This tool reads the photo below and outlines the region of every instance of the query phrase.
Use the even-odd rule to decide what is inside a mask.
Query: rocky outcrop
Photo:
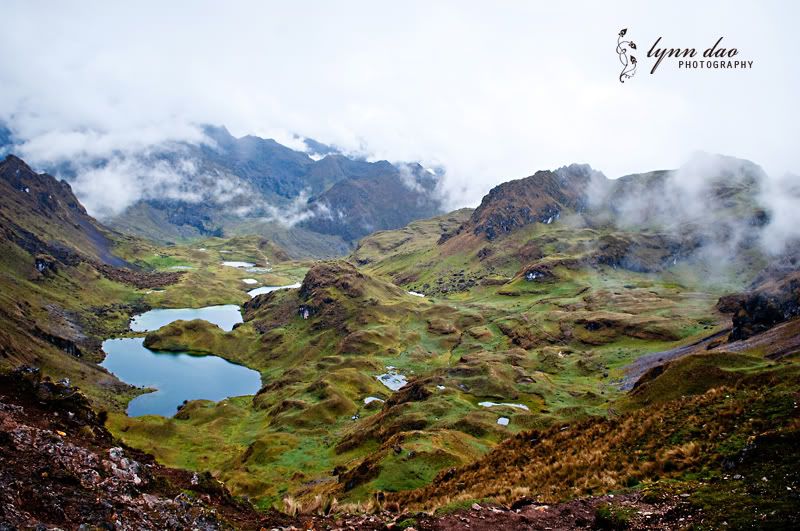
[[[301,299],[311,302],[325,303],[325,290],[333,287],[349,298],[356,298],[364,295],[363,283],[365,276],[352,265],[343,261],[317,262],[307,273],[300,288],[299,295]]]
[[[564,211],[582,211],[587,205],[587,189],[593,178],[606,178],[585,165],[572,165],[555,171],[540,171],[527,178],[504,183],[492,189],[483,199],[480,206],[473,213],[469,221],[459,228],[458,233],[467,232],[482,236],[491,241],[518,228],[535,223],[549,224],[557,221]],[[452,235],[442,236],[441,243],[448,240]]]
[[[736,307],[735,313],[732,318],[733,327],[730,336],[730,341],[743,340],[767,330],[780,323],[800,317],[800,271],[794,271],[781,277],[764,280],[748,293],[735,297],[727,297],[719,303],[729,309]]]
[[[131,285],[140,289],[147,289],[162,288],[177,283],[185,273],[184,271],[139,271],[126,268],[113,267],[105,264],[94,263],[94,267],[104,276],[109,279],[118,282]]]
[[[70,355],[76,357],[81,357],[83,354],[79,346],[75,342],[70,339],[64,338],[50,333],[43,330],[37,326],[33,327],[32,334],[44,340]]]

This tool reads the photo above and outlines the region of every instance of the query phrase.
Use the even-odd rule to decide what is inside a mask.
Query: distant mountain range
[[[225,127],[204,126],[202,130],[207,140],[203,143],[173,142],[134,156],[136,165],[131,164],[143,183],[148,182],[148,173],[169,175],[179,183],[167,192],[147,194],[123,210],[102,217],[107,225],[123,232],[165,243],[200,237],[258,233],[271,238],[295,257],[325,257],[346,254],[358,239],[377,230],[400,228],[412,221],[441,213],[440,202],[434,193],[438,182],[437,173],[416,163],[370,162],[364,159],[343,154],[335,148],[310,139],[304,140],[308,152],[296,151],[273,140],[252,136],[234,138]],[[114,163],[106,158],[89,161],[64,161],[39,168],[74,183],[85,171],[103,170]],[[15,153],[13,132],[0,124],[0,153]]]

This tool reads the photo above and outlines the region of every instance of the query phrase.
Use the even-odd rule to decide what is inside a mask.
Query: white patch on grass
[[[398,373],[397,369],[392,366],[387,366],[387,373],[376,376],[377,380],[393,391],[397,391],[407,384],[407,378],[403,375]]]
[[[252,267],[256,264],[253,263],[241,261],[223,261],[221,265],[230,267],[239,268],[247,268]]]
[[[296,283],[291,285],[281,286],[263,286],[249,291],[248,293],[251,297],[255,297],[262,294],[268,293],[282,289],[296,289],[300,287],[302,283]]]
[[[384,402],[384,400],[380,398],[371,396],[367,396],[369,397],[364,398],[364,404],[367,405],[373,402]]]

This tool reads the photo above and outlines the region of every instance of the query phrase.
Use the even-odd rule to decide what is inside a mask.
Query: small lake
[[[172,322],[179,320],[187,320],[202,319],[218,326],[225,331],[231,331],[234,325],[243,322],[239,306],[235,305],[221,305],[193,309],[189,308],[175,309],[154,309],[134,317],[130,323],[130,330],[138,332],[154,331]]]
[[[251,297],[255,297],[262,294],[268,293],[282,289],[295,289],[300,287],[302,283],[291,284],[293,285],[279,286],[265,286],[261,287],[248,291],[248,293]]]
[[[255,266],[255,263],[248,262],[242,261],[223,261],[221,265],[225,266],[237,268],[249,268]]]
[[[123,338],[104,340],[102,347],[107,356],[101,365],[127,383],[138,386],[157,388],[156,392],[143,394],[130,401],[126,413],[130,416],[153,415],[172,416],[177,412],[177,408],[185,400],[203,399],[217,401],[230,397],[256,394],[261,386],[261,378],[258,372],[213,355],[194,355],[183,352],[161,352],[149,350],[143,346],[144,338]]]

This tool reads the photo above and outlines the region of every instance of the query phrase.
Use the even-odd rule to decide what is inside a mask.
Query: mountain
[[[363,159],[345,156],[331,147],[309,139],[304,140],[310,153],[293,150],[273,140],[250,136],[235,138],[224,127],[204,126],[202,143],[171,142],[137,153],[86,160],[65,160],[45,169],[79,186],[82,176],[89,172],[116,171],[125,173],[130,181],[141,187],[143,197],[119,212],[100,211],[106,224],[123,232],[163,243],[208,237],[249,233],[263,235],[280,243],[295,257],[324,257],[345,255],[358,239],[374,231],[401,227],[413,220],[429,217],[440,212],[440,203],[435,193],[438,177],[416,164],[392,164],[386,161],[369,162]],[[5,128],[0,131],[0,145],[10,152],[17,149],[11,142],[10,131]]]
[[[369,253],[369,267],[390,275],[407,288],[429,294],[463,291],[481,282],[493,283],[520,275],[555,280],[555,269],[577,270],[584,266],[604,265],[640,272],[659,272],[683,265],[710,272],[722,284],[763,268],[767,261],[760,243],[770,232],[771,208],[763,193],[765,173],[755,164],[737,159],[702,154],[677,170],[650,172],[612,180],[585,165],[572,165],[552,171],[541,171],[524,179],[506,182],[492,189],[467,219],[442,231],[435,246],[421,248],[404,230],[382,232],[362,240],[352,257],[363,262],[362,250],[368,248],[384,249],[382,253]],[[410,254],[415,257],[416,265],[409,264]]]
[[[439,212],[439,202],[433,195],[436,184],[436,178],[418,164],[402,167],[400,180],[393,171],[367,178],[341,180],[320,195],[311,199],[309,205],[323,207],[329,215],[319,215],[301,222],[301,226],[308,228],[316,232],[340,236],[349,241],[356,241],[365,235],[380,230],[401,227],[416,219],[425,219]],[[409,193],[409,186],[412,186],[413,193]]]
[[[36,174],[24,161],[10,154],[0,165],[0,194],[3,198],[0,207],[0,227],[3,231],[4,240],[12,241],[33,255],[53,255],[64,261],[73,260],[72,256],[83,255],[112,266],[126,266],[125,261],[111,254],[112,241],[110,232],[87,213],[74,194],[66,181],[58,181],[46,174]]]
[[[584,209],[588,200],[586,193],[592,177],[606,179],[601,173],[593,172],[589,166],[574,165],[554,171],[541,171],[524,179],[506,182],[492,189],[473,213],[469,221],[462,226],[460,231],[482,236],[491,241],[520,227],[536,222],[548,224],[558,219],[562,211],[579,211]]]
[[[251,136],[235,139],[223,128],[205,127],[204,132],[216,145],[200,145],[198,158],[209,160],[236,176],[260,194],[262,198],[250,198],[248,206],[256,205],[251,217],[265,214],[257,205],[259,199],[276,206],[285,206],[288,201],[296,200],[304,194],[308,195],[307,204],[297,215],[306,218],[299,222],[299,228],[340,238],[349,244],[374,231],[400,227],[415,219],[430,217],[440,211],[439,201],[434,196],[437,178],[417,164],[394,165],[386,161],[368,162],[362,159],[348,157],[312,140],[307,144],[314,154],[325,156],[316,161],[307,154],[289,149],[274,141]]]

